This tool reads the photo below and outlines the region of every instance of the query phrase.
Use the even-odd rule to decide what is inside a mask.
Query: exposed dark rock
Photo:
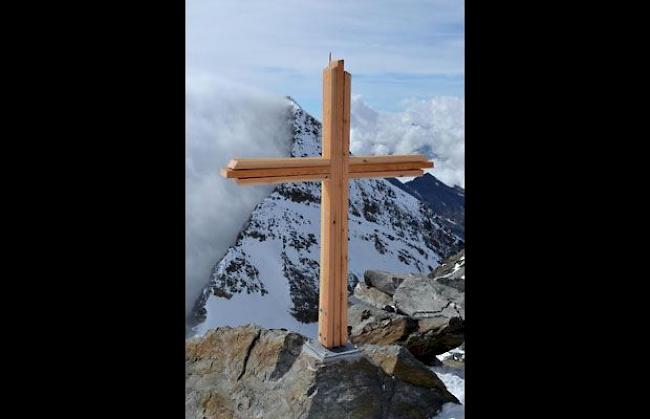
[[[403,343],[415,357],[425,363],[430,364],[434,362],[435,356],[446,352],[461,345],[464,341],[464,320],[458,317],[454,317],[447,319],[439,317],[430,319],[420,319],[417,331],[409,335]]]
[[[303,260],[301,264],[295,264],[287,257],[285,252],[282,252],[283,274],[289,280],[290,294],[293,305],[290,310],[292,315],[298,320],[304,323],[317,322],[318,318],[319,289],[318,285],[319,277],[314,273],[314,269],[310,269],[313,263],[318,267],[318,262],[311,260]]]
[[[465,290],[465,254],[464,249],[457,254],[447,259],[433,271],[427,277],[432,278],[438,282],[452,287],[462,292]]]
[[[445,386],[436,375],[424,364],[413,356],[408,350],[401,346],[397,345],[386,346],[374,345],[364,345],[362,349],[374,363],[382,368],[385,372],[398,378],[408,383],[423,387],[436,388],[443,393],[447,391]]]
[[[464,189],[456,185],[453,187],[448,186],[429,173],[427,173],[422,176],[414,179],[401,185],[397,184],[398,181],[390,182],[426,203],[430,207],[437,213],[442,215],[455,224],[454,229],[461,234],[464,234],[464,206],[465,204]]]

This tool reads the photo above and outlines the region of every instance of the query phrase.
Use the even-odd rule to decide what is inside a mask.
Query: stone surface
[[[205,336],[188,340],[186,344],[186,418],[430,418],[439,410],[444,402],[458,402],[437,379],[425,373],[426,368],[400,349],[374,349],[371,356],[364,351],[363,356],[328,363],[324,363],[303,349],[305,338],[299,334],[282,330],[268,330],[250,326],[233,328],[225,327],[208,331]]]
[[[458,316],[464,318],[464,293],[453,287],[440,283],[434,279],[422,276],[413,276],[407,280],[403,281],[396,291],[393,297],[395,305],[399,310],[412,317],[417,318],[440,317],[450,318]]]
[[[393,274],[388,272],[368,270],[364,272],[364,282],[368,287],[372,287],[392,296],[398,287],[409,275],[401,275]]]
[[[364,353],[366,353],[373,363],[379,366],[388,374],[396,377],[405,382],[419,386],[432,388],[436,388],[441,392],[447,392],[446,388],[440,379],[423,363],[414,357],[407,349],[402,346],[396,345],[387,346],[373,345],[365,345],[361,347]]]
[[[432,278],[438,282],[451,287],[455,288],[461,292],[465,292],[465,254],[464,249],[455,255],[447,259],[432,272],[427,277]]]
[[[441,365],[448,368],[458,370],[464,373],[465,357],[464,352],[453,352],[446,357],[441,360]]]
[[[358,282],[354,289],[353,294],[356,298],[365,303],[379,309],[383,309],[387,306],[393,306],[393,301],[392,296],[383,292],[376,288],[370,287],[363,282]]]
[[[379,344],[386,345],[399,344],[409,349],[417,359],[430,365],[437,363],[436,356],[459,346],[464,343],[464,318],[465,314],[464,281],[464,251],[447,259],[429,275],[394,275],[389,273],[376,271],[367,271],[364,276],[364,281],[355,288],[349,312],[350,339],[354,344]]]
[[[407,347],[414,356],[423,362],[430,364],[435,363],[435,356],[446,352],[461,345],[464,341],[464,320],[459,317],[445,318],[440,317],[429,319],[420,319],[417,331],[412,333],[406,338],[402,344]]]
[[[375,344],[390,345],[404,340],[413,332],[417,330],[418,324],[416,320],[403,315],[389,312],[375,308],[365,304],[356,304],[349,307],[348,312],[348,319],[349,323],[352,327],[350,334],[350,341],[355,344]]]

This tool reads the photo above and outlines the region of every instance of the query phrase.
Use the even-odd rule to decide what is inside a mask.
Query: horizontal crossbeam
[[[295,176],[304,175],[326,175],[330,173],[330,166],[317,166],[315,167],[272,168],[266,169],[254,169],[246,170],[222,169],[221,173],[222,177],[239,179],[248,178],[275,177]],[[388,171],[392,171],[415,170],[433,167],[433,162],[426,162],[393,163],[357,164],[349,165],[349,173],[381,172]]]
[[[374,178],[399,177],[415,177],[423,175],[423,170],[405,170],[403,171],[387,171],[367,172],[349,173],[349,179]]]
[[[228,169],[243,170],[257,169],[280,168],[310,167],[319,166],[329,166],[330,161],[321,157],[295,157],[291,158],[254,158],[234,159],[229,162],[227,166]],[[424,155],[416,154],[410,155],[371,156],[350,156],[349,161],[351,165],[367,163],[395,163],[418,162],[427,160]]]
[[[328,159],[318,158],[279,158],[277,159],[242,159],[232,160],[226,168],[222,169],[221,173],[223,177],[235,179],[239,185],[253,185],[308,181],[327,179],[332,174]],[[351,157],[348,170],[350,178],[355,178],[419,176],[423,174],[422,169],[433,167],[433,162],[427,161],[423,155],[398,155],[396,156],[365,156]]]
[[[324,179],[328,179],[330,176],[330,174],[319,174],[315,175],[308,175],[288,176],[268,177],[240,178],[236,178],[235,181],[238,185],[258,185],[267,184],[290,183],[300,182],[307,181],[320,181]]]
[[[329,161],[320,157],[297,157],[295,158],[262,158],[236,159],[230,160],[227,166],[228,169],[235,169],[239,170],[256,169],[281,168],[300,167],[325,166],[329,166]]]

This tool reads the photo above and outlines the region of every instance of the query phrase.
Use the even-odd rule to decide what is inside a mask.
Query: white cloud
[[[351,112],[351,127],[350,142],[351,152],[355,154],[394,154],[425,153],[434,159],[435,167],[428,171],[447,184],[464,186],[464,99],[454,97],[439,97],[426,100],[407,99],[401,103],[401,112],[379,112],[369,107],[358,95],[352,97]]]
[[[291,135],[287,102],[282,98],[239,86],[225,80],[198,78],[190,78],[187,83],[186,104],[186,313],[190,310],[200,291],[207,283],[211,269],[234,241],[238,232],[249,216],[256,203],[269,193],[271,187],[241,187],[219,176],[219,169],[225,166],[230,158],[252,156],[279,156],[287,154]]]

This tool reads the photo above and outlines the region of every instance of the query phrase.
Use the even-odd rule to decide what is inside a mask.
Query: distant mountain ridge
[[[397,179],[386,179],[391,183],[425,203],[437,214],[445,218],[449,221],[448,226],[456,233],[464,237],[465,190],[457,185],[450,187],[429,173],[425,173],[423,176],[415,178],[410,181],[403,183]]]

